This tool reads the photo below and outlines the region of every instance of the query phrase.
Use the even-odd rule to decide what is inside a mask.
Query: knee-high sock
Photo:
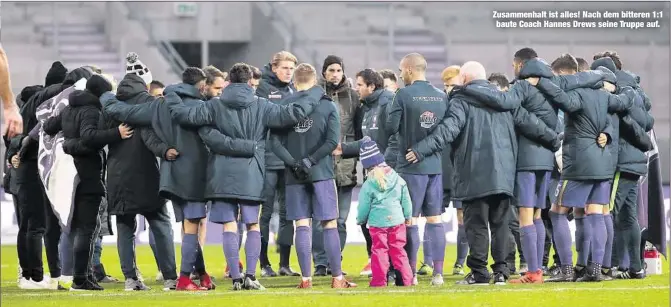
[[[606,240],[603,259],[602,263],[603,267],[607,268],[611,268],[611,262],[612,258],[614,237],[613,220],[612,215],[608,214],[609,215],[603,215],[606,231]]]
[[[566,214],[559,214],[554,212],[550,212],[550,216],[552,220],[553,226],[553,233],[555,241],[555,248],[560,258],[562,265],[570,265],[573,263],[571,247],[571,241],[570,230],[568,220]]]
[[[445,236],[445,230],[442,222],[437,224],[433,224],[427,223],[426,231],[428,231],[429,235],[429,239],[431,244],[432,256],[434,271],[434,275],[443,275],[443,265],[445,254],[446,241]]]
[[[240,240],[238,232],[223,232],[223,247],[226,260],[230,271],[228,272],[233,279],[237,279],[241,278],[241,274],[239,266],[239,240]]]
[[[588,222],[591,226],[591,231],[590,248],[592,255],[592,262],[596,264],[602,264],[605,248],[607,237],[605,222],[602,214],[591,214],[586,216],[586,225]]]
[[[324,248],[327,256],[333,277],[337,277],[342,275],[340,240],[339,232],[337,228],[326,229],[326,227],[323,231]]]
[[[537,249],[537,258],[539,269],[543,266],[543,262],[545,251],[545,247],[546,231],[545,226],[542,219],[534,219],[534,223],[536,230],[537,237],[536,241]]]
[[[457,241],[457,260],[455,264],[459,264],[459,265],[463,266],[467,256],[469,247],[466,234],[465,232],[465,228],[463,224],[459,224],[458,226]]]
[[[199,249],[198,238],[197,234],[184,234],[182,239],[181,254],[181,260],[180,275],[183,276],[189,277],[193,268],[197,261],[197,257]]]
[[[405,247],[413,274],[416,273],[417,256],[419,248],[420,242],[419,238],[418,225],[412,225],[407,227],[407,242]]]
[[[312,245],[311,231],[310,227],[304,226],[297,226],[295,233],[295,247],[299,264],[301,271],[302,277],[311,277],[311,243]]]
[[[591,250],[590,252],[591,237],[593,232],[592,226],[588,221],[586,217],[580,219],[576,219],[576,245],[580,243],[580,249],[578,252],[578,258],[576,264],[581,266],[585,266],[588,264],[588,260]]]
[[[197,252],[196,259],[194,266],[194,270],[197,274],[202,275],[206,273],[206,270],[202,248],[200,244],[198,244],[198,248]]]
[[[521,247],[525,255],[527,255],[526,259],[528,267],[528,272],[535,272],[539,269],[537,255],[537,241],[536,225],[529,225],[520,227],[520,235]]]
[[[433,265],[433,260],[431,248],[431,241],[428,229],[429,229],[429,223],[425,224],[422,246],[423,250],[424,261],[422,262],[427,265]]]
[[[261,236],[259,231],[250,231],[248,230],[245,244],[246,264],[246,275],[255,275],[256,271],[256,265],[259,259],[261,247]]]

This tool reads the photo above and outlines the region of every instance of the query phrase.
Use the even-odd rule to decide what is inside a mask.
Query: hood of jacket
[[[383,87],[382,89],[378,89],[376,90],[367,97],[363,99],[362,100],[363,103],[367,105],[373,104],[378,102],[380,98],[386,90]]]
[[[197,88],[192,85],[184,83],[180,83],[178,84],[170,85],[165,88],[163,93],[166,95],[169,93],[175,93],[182,98],[186,97],[195,99],[200,100],[204,99]]]
[[[614,72],[606,67],[604,66],[599,66],[594,69],[601,71],[604,75],[604,81],[613,84],[617,84],[617,78]]]
[[[549,64],[540,58],[535,58],[526,61],[521,69],[519,74],[518,79],[524,79],[530,77],[538,77],[553,78],[554,74]]]
[[[83,78],[88,80],[92,75],[93,77],[93,72],[88,68],[84,67],[80,67],[71,71],[66,75],[64,80],[63,81],[64,88],[68,87],[74,84],[78,81]]]
[[[617,78],[617,86],[620,87],[624,87],[628,86],[634,88],[636,88],[638,84],[637,84],[635,76],[631,73],[627,71],[619,70],[620,71],[615,71],[615,74]]]
[[[595,70],[600,66],[602,66],[608,68],[611,72],[615,72],[618,71],[614,62],[610,57],[604,57],[596,60],[591,64],[590,68],[591,70]]]
[[[79,90],[74,90],[68,97],[70,107],[76,108],[86,106],[93,106],[99,109],[102,107],[99,99],[93,94],[87,91]]]
[[[351,88],[351,84],[347,78],[347,77],[344,73],[341,80],[338,84],[334,84],[330,82],[328,82],[324,77],[320,78],[319,83],[319,85],[323,87],[326,91],[328,94],[333,95],[334,93],[338,93],[343,92]]]
[[[398,178],[401,177],[397,175],[390,167],[386,166],[387,167],[384,167],[385,176],[384,174],[385,187],[383,187],[374,177],[370,177],[366,180],[371,180],[373,185],[378,191],[382,192],[390,190],[393,190],[398,183]]]
[[[260,70],[262,71],[262,75],[261,79],[268,83],[269,84],[277,88],[282,88],[290,85],[290,83],[287,83],[280,80],[277,76],[272,70],[272,66],[269,62]]]
[[[255,96],[255,92],[252,87],[245,83],[232,83],[223,90],[220,100],[226,105],[231,108],[238,109],[243,109],[247,108],[259,99]]]
[[[126,101],[143,92],[148,92],[148,88],[144,80],[140,77],[134,74],[126,74],[123,79],[118,86],[116,95],[117,99],[122,101]]]

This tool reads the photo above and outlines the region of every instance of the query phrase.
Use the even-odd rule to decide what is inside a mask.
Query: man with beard
[[[213,66],[208,66],[203,69],[206,76],[205,97],[207,100],[211,99],[215,97],[219,97],[224,88],[228,85],[226,81],[227,73],[222,72],[217,68]]]
[[[291,270],[290,263],[291,247],[293,243],[294,227],[286,220],[285,183],[285,167],[283,162],[271,151],[270,140],[266,146],[265,161],[266,172],[264,179],[264,205],[262,209],[260,223],[262,239],[260,262],[262,277],[273,277],[278,275],[272,268],[268,258],[268,249],[270,222],[274,208],[275,202],[277,199],[279,219],[279,229],[277,239],[278,248],[280,255],[279,276],[299,276],[300,274]],[[288,51],[281,51],[273,55],[270,63],[263,67],[262,76],[258,87],[256,91],[256,95],[273,103],[280,103],[295,92],[292,80],[297,61],[296,57]]]
[[[141,214],[147,219],[155,237],[159,269],[165,278],[163,290],[175,290],[177,277],[175,265],[172,228],[164,198],[159,194],[160,178],[156,156],[168,160],[175,160],[179,155],[177,149],[166,144],[155,133],[152,128],[138,128],[140,136],[109,145],[108,174],[108,206],[109,214],[116,215],[118,238],[117,244],[122,271],[126,279],[125,290],[150,290],[138,277],[135,259],[135,249],[136,215]],[[149,103],[158,99],[149,94],[148,89],[152,79],[151,71],[138,59],[138,55],[132,52],[126,56],[127,64],[125,77],[118,85],[116,99],[133,105]],[[117,126],[120,122],[105,112],[100,124],[108,128]],[[100,101],[105,101],[103,96]]]
[[[68,96],[69,104],[58,116],[50,118],[44,123],[44,132],[50,135],[54,135],[62,129],[64,138],[63,151],[73,157],[79,180],[75,193],[73,217],[69,232],[74,234],[73,247],[74,265],[72,291],[85,290],[104,290],[94,278],[89,275],[91,257],[93,252],[92,248],[96,241],[100,230],[99,212],[102,198],[105,194],[105,188],[103,183],[104,159],[103,146],[129,138],[134,134],[131,128],[123,124],[110,129],[98,130],[101,105],[98,97],[89,91],[76,90]],[[103,92],[111,90],[112,86],[101,75],[94,75],[90,80],[92,84],[104,84]]]
[[[356,127],[361,125],[356,120],[360,111],[359,97],[344,72],[344,63],[340,57],[333,55],[328,55],[324,61],[322,68],[322,77],[320,85],[339,108],[340,124],[340,138],[339,143],[351,142],[357,140]],[[341,251],[344,250],[347,235],[346,224],[352,200],[352,192],[357,183],[356,168],[357,158],[347,159],[336,157],[335,170],[338,200],[338,211],[339,215],[337,220]],[[324,276],[330,273],[329,265],[325,249],[321,240],[323,229],[319,223],[313,220],[313,241],[312,250],[315,267],[315,276]],[[371,273],[369,265],[362,270],[361,275],[367,275]]]
[[[219,100],[210,100],[203,104],[189,107],[173,103],[173,94],[166,96],[166,103],[170,104],[172,115],[183,125],[204,126],[199,129],[199,135],[212,152],[208,164],[208,171],[205,198],[213,202],[209,220],[223,225],[223,236],[224,251],[233,281],[233,290],[261,290],[265,289],[255,277],[256,267],[260,252],[261,240],[258,222],[260,209],[259,205],[263,199],[263,177],[265,172],[264,147],[269,128],[281,128],[292,125],[303,119],[311,112],[317,102],[316,98],[307,97],[287,106],[280,106],[254,95],[254,89],[250,84],[253,78],[252,68],[244,63],[237,63],[230,70],[231,83],[223,92]],[[239,237],[237,227],[239,220],[247,225],[247,240],[245,246],[247,266],[244,278],[237,266],[239,262]],[[250,141],[248,149],[254,152],[252,156],[239,154],[222,147],[231,137]]]
[[[385,89],[382,77],[379,73],[372,69],[365,69],[356,74],[357,93],[362,103],[356,122],[361,124],[355,127],[358,140],[339,144],[337,148],[334,152],[334,156],[340,156],[344,159],[359,157],[362,139],[365,135],[369,137],[379,146],[379,150],[384,154],[385,158],[391,160],[386,164],[391,165],[395,165],[396,155],[386,154],[389,150],[388,145],[394,141],[386,132],[384,128],[384,123],[386,123],[389,106],[393,98],[393,93]],[[370,234],[366,225],[362,225],[361,229],[367,241],[367,250],[370,261],[372,243],[370,240]],[[389,272],[393,272],[392,266]]]
[[[16,169],[19,201],[22,218],[29,226],[27,239],[28,255],[27,268],[22,268],[22,273],[24,277],[20,282],[20,287],[31,289],[44,289],[42,262],[42,237],[44,241],[51,278],[46,287],[52,289],[62,288],[58,281],[61,276],[61,267],[58,246],[61,235],[61,230],[59,222],[48,199],[38,171],[38,140],[32,136],[24,135],[15,137],[15,144],[19,144],[18,155],[21,165]],[[81,67],[66,74],[67,70],[59,62],[55,62],[47,75],[45,87],[29,99],[21,108],[21,114],[24,121],[23,131],[27,134],[33,130],[38,124],[36,113],[37,108],[44,102],[57,95],[83,78],[87,79],[93,74],[89,69]]]

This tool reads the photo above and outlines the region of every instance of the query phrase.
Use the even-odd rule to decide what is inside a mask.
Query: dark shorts
[[[259,222],[260,210],[260,204],[256,203],[231,200],[217,200],[212,202],[209,219],[212,223],[222,224],[232,222],[241,222],[244,224],[255,224]]]
[[[195,202],[175,200],[172,201],[175,218],[176,222],[182,222],[186,219],[192,220],[205,218],[207,215],[208,207],[206,202]]]
[[[338,200],[335,180],[331,179],[329,180],[319,181],[308,184],[301,184],[287,185],[285,193],[286,209],[286,219],[294,221],[304,219],[313,218],[318,221],[326,221],[338,219]]]
[[[516,195],[518,202],[518,207],[529,208],[535,208],[544,209],[546,205],[546,201],[551,172],[547,171],[521,171],[516,173],[515,195]]]
[[[412,216],[417,217],[422,216],[426,217],[442,215],[444,211],[443,202],[443,191],[442,176],[441,174],[433,175],[400,174],[407,184],[413,208]]]
[[[448,208],[450,206],[450,202],[455,209],[461,209],[462,207],[461,201],[452,200],[451,197],[451,195],[445,191],[443,193],[443,206],[444,208]]]
[[[584,208],[586,204],[591,204],[608,205],[610,200],[611,184],[609,180],[587,180],[583,181],[561,180],[555,192],[556,198],[560,205],[565,207]]]
[[[560,180],[555,178],[551,178],[550,181],[548,188],[547,194],[549,198],[550,202],[550,204],[554,204],[557,203],[557,192],[556,194],[557,189],[560,184]]]

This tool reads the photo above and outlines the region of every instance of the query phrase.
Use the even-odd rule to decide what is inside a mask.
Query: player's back
[[[573,99],[580,99],[582,108],[578,111],[565,114],[566,119],[565,134],[562,148],[563,160],[562,178],[572,180],[598,180],[609,179],[614,175],[610,172],[611,154],[609,149],[599,147],[597,140],[600,133],[605,132],[610,120],[608,111],[609,99],[611,94],[602,89],[580,88],[567,93]]]
[[[391,112],[398,111],[401,107],[401,118],[398,131],[398,140],[400,149],[406,149],[417,143],[433,132],[438,123],[443,119],[447,111],[447,101],[446,94],[426,81],[415,81],[414,83],[398,91],[391,107]],[[418,174],[440,174],[442,169],[441,162],[441,153],[437,152],[430,156],[425,157],[420,163],[409,163],[405,158],[406,150],[399,150],[397,169],[399,173]]]

